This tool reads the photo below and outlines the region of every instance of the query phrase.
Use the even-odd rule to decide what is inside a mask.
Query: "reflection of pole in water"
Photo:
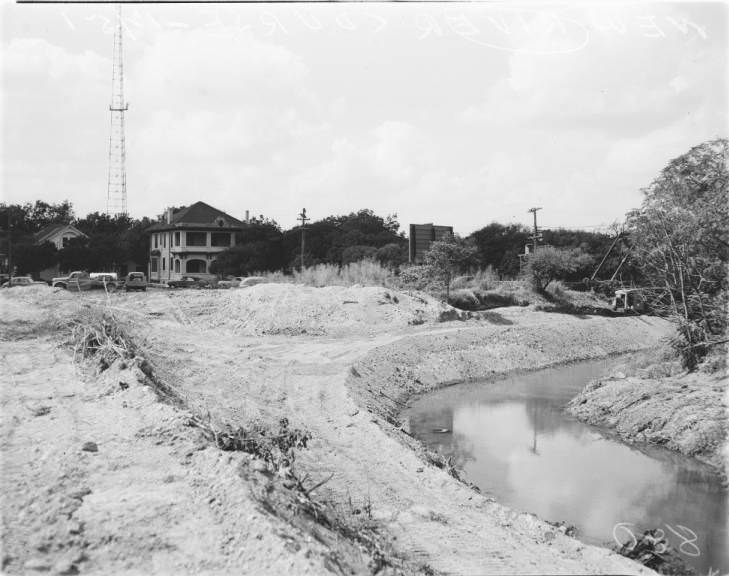
[[[535,455],[539,455],[537,448],[537,440],[538,418],[538,405],[535,403],[533,406],[533,443],[530,449]]]

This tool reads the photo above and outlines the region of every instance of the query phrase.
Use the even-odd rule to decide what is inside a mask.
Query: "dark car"
[[[10,286],[15,287],[25,286],[40,285],[46,285],[46,282],[34,281],[32,277],[26,276],[14,276],[11,280],[3,282],[2,287],[6,287]]]
[[[167,282],[167,285],[172,288],[199,288],[206,287],[210,286],[210,282],[204,278],[200,278],[192,276],[185,276],[178,280],[171,280]]]
[[[141,272],[132,272],[127,275],[125,281],[125,291],[130,292],[128,291],[139,290],[146,291],[147,287],[147,282],[145,274]]]

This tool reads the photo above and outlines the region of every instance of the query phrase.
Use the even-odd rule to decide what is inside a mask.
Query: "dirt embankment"
[[[456,313],[424,297],[379,289],[309,290],[289,285],[282,289],[260,285],[248,292],[172,292],[103,296],[38,290],[3,297],[3,360],[16,383],[3,391],[3,561],[6,572],[24,573],[37,568],[57,573],[133,573],[258,574],[342,572],[334,560],[344,558],[347,570],[362,573],[372,570],[372,551],[324,526],[301,526],[296,515],[285,516],[263,503],[285,494],[258,459],[219,450],[186,423],[191,412],[222,428],[249,427],[254,421],[272,428],[283,418],[311,434],[311,442],[296,454],[296,472],[316,498],[341,511],[355,525],[363,519],[375,525],[407,573],[600,573],[651,574],[648,570],[607,550],[582,544],[532,515],[513,511],[470,489],[421,457],[410,438],[389,424],[407,397],[449,382],[654,346],[666,328],[659,320],[590,318],[538,313],[528,309],[503,310],[465,321],[438,322]],[[63,317],[94,306],[110,310],[126,321],[159,379],[181,399],[184,409],[159,403],[134,367],[111,366],[101,378],[77,371],[72,354],[41,334],[49,316]],[[268,298],[278,289],[289,295],[287,300]]]
[[[594,381],[569,403],[568,411],[584,422],[614,430],[624,441],[656,444],[706,462],[720,470],[726,480],[729,469],[729,445],[727,441],[727,430],[729,422],[729,380],[724,371],[710,374],[700,372],[663,377],[656,377],[648,371],[644,374],[627,377],[617,368],[610,378]]]
[[[404,338],[370,352],[355,364],[347,384],[356,400],[392,423],[396,423],[400,411],[409,398],[451,383],[486,378],[514,371],[530,371],[558,364],[641,350],[654,346],[667,334],[668,327],[666,321],[648,317],[626,317],[610,319],[602,317],[579,317],[516,309],[501,309],[497,312],[484,313],[482,325],[461,330],[455,333],[431,333]]]

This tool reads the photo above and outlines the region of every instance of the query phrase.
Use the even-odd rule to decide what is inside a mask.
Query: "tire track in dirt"
[[[319,491],[321,496],[353,510],[371,509],[372,517],[385,525],[398,550],[407,557],[445,573],[471,574],[557,571],[603,573],[645,574],[651,571],[606,550],[588,546],[558,533],[532,515],[516,513],[476,493],[433,466],[424,463],[417,451],[404,446],[402,435],[391,431],[377,407],[387,406],[386,400],[370,396],[367,402],[347,390],[353,363],[360,371],[361,359],[373,353],[382,366],[393,368],[393,361],[416,365],[428,377],[420,392],[435,386],[444,379],[458,379],[488,374],[489,369],[537,368],[557,361],[596,356],[643,347],[656,340],[660,327],[641,327],[637,321],[619,322],[603,318],[587,320],[523,312],[506,312],[498,324],[431,328],[392,333],[345,338],[268,336],[264,338],[242,337],[222,329],[212,330],[180,326],[173,331],[159,319],[153,319],[149,326],[151,353],[161,378],[173,379],[191,403],[221,422],[239,426],[258,418],[273,423],[283,416],[314,435],[310,445],[297,456],[297,466],[312,477],[312,482],[334,475]],[[404,398],[418,388],[411,381],[405,395],[385,372],[374,370],[368,379],[379,378],[394,399]],[[505,349],[495,344],[525,339],[514,360],[493,365]],[[539,339],[526,337],[549,318],[553,343],[540,345]],[[164,355],[175,345],[190,351],[182,367],[178,358]],[[595,339],[587,336],[615,322],[608,335]],[[480,355],[488,358],[487,342],[493,342],[496,351],[481,365],[475,359]],[[564,331],[573,330],[573,338],[559,338]],[[632,330],[640,341],[629,345]],[[363,408],[371,403],[373,415]]]

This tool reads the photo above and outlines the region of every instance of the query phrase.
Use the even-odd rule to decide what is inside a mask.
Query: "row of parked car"
[[[112,273],[89,273],[76,270],[67,276],[55,278],[49,283],[53,287],[62,288],[72,291],[85,291],[95,289],[105,289],[111,291],[123,290],[128,291],[145,291],[149,285],[145,274],[141,272],[130,272],[123,280],[118,280],[117,275]],[[166,282],[166,286],[173,288],[221,288],[246,287],[265,282],[265,277],[232,277],[216,282],[204,277],[186,276],[179,279]],[[46,282],[36,281],[28,276],[16,276],[8,281],[7,277],[0,279],[0,286],[5,287],[27,286],[41,284],[46,284]]]

